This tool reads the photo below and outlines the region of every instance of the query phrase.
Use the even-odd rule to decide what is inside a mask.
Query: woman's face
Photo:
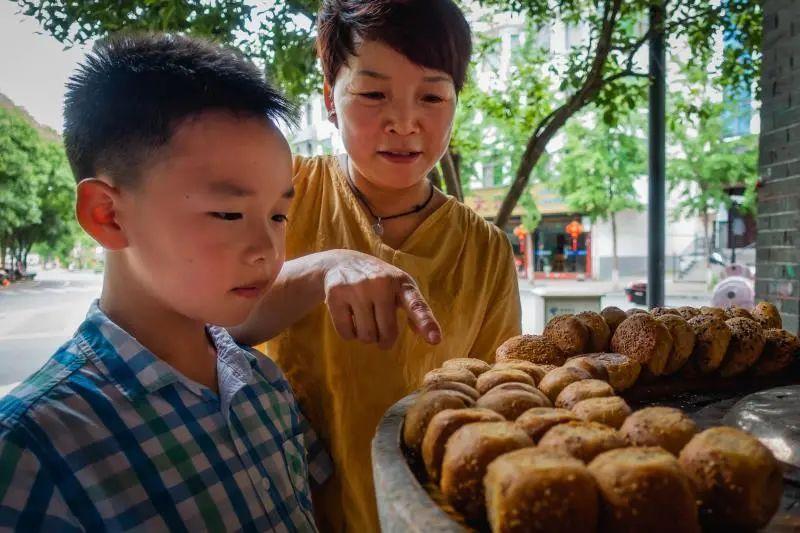
[[[426,68],[412,62],[400,53],[379,41],[365,41],[356,47],[357,55],[350,56],[347,63],[339,71],[332,90],[326,85],[326,105],[335,109],[336,123],[351,161],[358,173],[372,185],[385,189],[402,189],[410,187],[422,180],[443,155],[449,143],[456,103],[456,94],[452,78],[444,72]]]

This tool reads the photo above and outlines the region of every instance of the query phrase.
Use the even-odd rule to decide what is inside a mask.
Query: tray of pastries
[[[471,357],[451,359],[425,376],[420,391],[403,402],[403,420],[398,436],[404,460],[429,499],[461,529],[498,532],[613,531],[683,532],[706,531],[800,530],[796,479],[761,440],[739,428],[721,425],[723,420],[696,422],[693,413],[721,399],[728,400],[779,384],[798,383],[796,359],[800,356],[800,340],[781,328],[780,317],[773,305],[764,302],[752,310],[703,308],[656,309],[650,312],[606,308],[603,312],[557,316],[548,323],[542,335],[515,336],[497,348],[493,364]]]

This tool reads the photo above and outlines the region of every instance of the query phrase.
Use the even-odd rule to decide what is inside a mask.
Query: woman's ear
[[[81,180],[77,187],[76,213],[79,224],[88,234],[107,250],[119,250],[128,246],[128,240],[118,220],[119,216],[120,195],[118,190],[104,181],[96,178]]]
[[[328,120],[332,123],[338,128],[338,119],[335,107],[333,94],[333,90],[331,86],[326,79],[323,84],[323,93],[325,106],[328,113]]]

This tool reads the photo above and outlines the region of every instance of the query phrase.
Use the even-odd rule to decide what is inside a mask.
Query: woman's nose
[[[404,104],[399,104],[392,107],[387,118],[386,127],[387,132],[405,136],[419,132],[419,123],[417,115],[412,105]]]

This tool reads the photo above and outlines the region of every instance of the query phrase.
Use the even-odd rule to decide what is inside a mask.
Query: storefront
[[[542,215],[542,219],[533,234],[528,234],[520,227],[525,208],[519,205],[515,208],[505,230],[513,246],[520,277],[540,279],[583,279],[592,277],[591,225],[587,219],[578,214],[571,213],[559,196],[541,185],[534,185],[531,193]],[[506,188],[485,188],[471,191],[465,203],[483,217],[491,221],[496,214],[506,192]]]

